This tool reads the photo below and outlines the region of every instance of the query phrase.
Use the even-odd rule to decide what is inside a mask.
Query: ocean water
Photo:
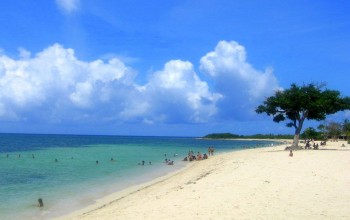
[[[0,219],[49,219],[65,214],[93,203],[97,199],[116,191],[156,178],[186,166],[188,162],[181,161],[187,154],[189,150],[205,153],[210,145],[215,147],[215,153],[219,153],[236,150],[248,147],[263,147],[273,144],[267,141],[244,141],[206,140],[195,138],[171,137],[145,137],[123,136],[95,136],[73,135],[44,135],[22,134],[0,134]],[[175,166],[165,165],[165,159],[175,160]],[[38,207],[38,198],[42,198],[44,203],[43,209]]]

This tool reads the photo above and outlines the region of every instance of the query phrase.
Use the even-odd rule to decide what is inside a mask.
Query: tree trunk
[[[294,148],[298,148],[299,140],[299,134],[297,134],[295,133],[292,146]]]
[[[298,126],[296,128],[294,137],[293,141],[292,148],[297,149],[301,149],[298,146],[299,142],[299,138],[300,134],[303,124],[303,123],[305,119],[305,117],[301,117],[301,118],[298,122]]]

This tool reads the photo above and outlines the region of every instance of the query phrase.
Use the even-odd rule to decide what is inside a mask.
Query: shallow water
[[[208,146],[215,146],[216,153],[238,150],[244,147],[260,147],[271,145],[271,142],[261,141],[241,141],[207,140],[192,138],[164,137],[141,137],[107,136],[57,135],[0,134],[0,200],[0,219],[45,219],[64,214],[92,203],[98,198],[136,184],[150,180],[168,173],[185,166],[187,162],[180,161],[190,151],[206,153]],[[175,161],[175,166],[168,166],[163,162],[167,158]],[[42,198],[44,202],[44,208],[37,208],[37,198]],[[146,165],[139,165],[144,161]]]

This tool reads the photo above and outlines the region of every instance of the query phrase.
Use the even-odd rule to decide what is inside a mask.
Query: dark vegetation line
[[[203,138],[210,139],[293,139],[294,135],[290,135],[276,134],[278,135],[272,134],[264,134],[246,135],[240,135],[228,133],[212,133],[214,134],[209,134],[204,136]]]

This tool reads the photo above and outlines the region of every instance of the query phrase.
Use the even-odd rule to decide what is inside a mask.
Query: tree
[[[320,124],[317,128],[322,134],[324,140],[327,140],[328,135],[327,126],[325,122],[322,124]]]
[[[308,129],[307,127],[301,135],[301,138],[308,139],[320,139],[321,135],[320,133],[316,131],[317,130],[312,127],[309,127]]]
[[[348,141],[349,143],[350,139],[350,121],[349,119],[345,119],[342,125],[344,134],[345,134]]]
[[[333,140],[337,140],[342,133],[342,125],[340,123],[334,122],[329,122],[326,129],[328,134]]]
[[[265,113],[270,116],[273,116],[273,121],[278,123],[287,119],[289,122],[285,125],[288,127],[294,127],[295,129],[293,144],[292,148],[298,148],[299,137],[303,124],[305,120],[315,120],[319,121],[325,119],[327,115],[336,113],[336,112],[350,109],[350,97],[341,97],[340,92],[335,90],[322,89],[323,86],[317,86],[314,84],[299,86],[293,83],[289,89],[277,91],[274,96],[269,97],[255,109],[258,114]]]

